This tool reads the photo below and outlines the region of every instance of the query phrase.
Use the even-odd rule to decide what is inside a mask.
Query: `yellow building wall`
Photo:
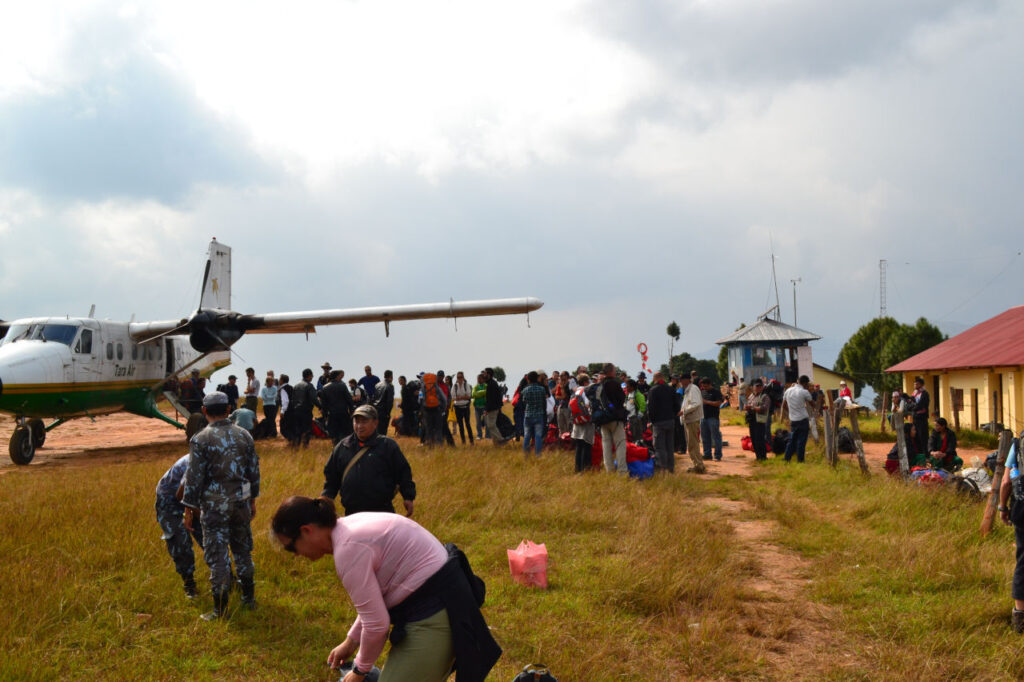
[[[838,390],[840,381],[845,379],[841,376],[816,364],[814,367],[814,378],[812,383],[819,384],[823,390]],[[848,381],[849,387],[853,390],[852,382]]]
[[[934,376],[938,376],[942,394],[939,398],[941,416],[951,424],[955,423],[950,389],[963,389],[963,408],[959,415],[960,428],[977,429],[993,420],[1018,433],[1024,426],[1024,366],[908,373],[903,373],[903,390],[909,394],[913,393],[915,376],[924,378],[926,390],[932,391]],[[933,411],[937,396],[931,396]]]

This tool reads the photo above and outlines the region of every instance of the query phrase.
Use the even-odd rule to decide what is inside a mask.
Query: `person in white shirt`
[[[813,400],[807,388],[809,384],[809,379],[805,374],[798,378],[798,383],[792,385],[784,392],[783,397],[788,409],[791,426],[791,433],[785,451],[785,461],[789,463],[795,451],[799,463],[804,462],[806,444],[809,432],[810,417],[809,410],[813,405]]]
[[[680,378],[680,385],[683,391],[682,407],[678,414],[686,432],[686,441],[687,451],[694,465],[686,471],[703,475],[707,471],[700,452],[700,423],[703,418],[703,399],[700,389],[694,384],[690,375],[683,374]]]

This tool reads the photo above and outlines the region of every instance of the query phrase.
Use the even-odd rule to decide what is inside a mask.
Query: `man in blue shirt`
[[[520,392],[520,400],[525,404],[524,421],[524,435],[523,446],[524,456],[528,455],[531,438],[534,442],[535,455],[539,457],[542,451],[545,426],[547,421],[546,414],[547,392],[540,382],[539,372],[532,371],[527,375],[528,383]]]
[[[1012,614],[1012,628],[1019,634],[1024,633],[1024,501],[1016,499],[1015,482],[1019,480],[1019,456],[1021,441],[1024,436],[1022,431],[1021,437],[1013,441],[1006,460],[1004,474],[999,490],[999,512],[1003,522],[1014,527],[1016,547],[1016,564],[1012,581],[1012,596],[1014,603]],[[1012,510],[1008,503],[1012,494],[1014,498]]]
[[[380,380],[377,376],[373,375],[371,367],[368,365],[364,367],[365,375],[359,380],[358,385],[364,389],[367,400],[374,396],[376,387]]]

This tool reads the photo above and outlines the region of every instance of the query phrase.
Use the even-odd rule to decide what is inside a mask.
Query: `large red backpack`
[[[583,387],[577,389],[573,396],[569,401],[569,405],[572,416],[575,423],[580,424],[590,423],[591,418],[590,410],[583,395],[584,391]]]
[[[422,376],[424,402],[424,406],[428,408],[437,408],[440,404],[437,389],[437,375],[433,373],[427,373]]]

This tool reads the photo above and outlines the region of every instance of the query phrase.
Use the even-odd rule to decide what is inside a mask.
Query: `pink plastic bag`
[[[523,540],[515,550],[507,550],[511,576],[517,582],[526,586],[534,586],[547,589],[547,572],[548,554],[544,544],[536,544],[528,540]]]

